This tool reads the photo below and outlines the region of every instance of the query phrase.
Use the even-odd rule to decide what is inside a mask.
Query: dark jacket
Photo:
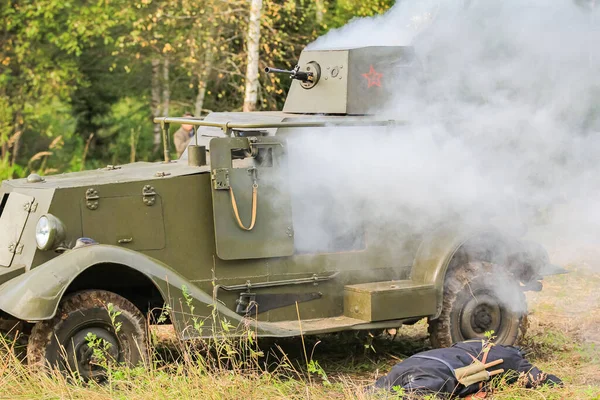
[[[449,348],[430,350],[413,356],[394,366],[388,375],[382,377],[376,381],[375,387],[390,390],[395,387],[401,387],[407,392],[428,394],[436,393],[440,396],[452,397],[456,396],[463,397],[476,393],[480,390],[480,383],[474,384],[466,387],[459,383],[454,374],[455,369],[471,365],[474,357],[482,360],[482,351],[484,342],[480,340],[473,340],[454,344]],[[554,375],[544,374],[525,359],[519,348],[509,346],[493,345],[488,353],[486,363],[500,359],[505,360],[499,365],[491,368],[492,370],[499,369],[505,369],[503,376],[509,384],[516,382],[522,374],[526,387],[530,388],[545,383],[562,384],[561,380]]]

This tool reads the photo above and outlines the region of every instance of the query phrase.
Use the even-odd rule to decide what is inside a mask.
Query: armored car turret
[[[408,80],[417,78],[419,71],[418,64],[412,47],[392,47],[388,46],[333,50],[311,50],[303,52],[298,63],[299,69],[314,74],[314,80],[310,82],[296,81],[292,83],[283,111],[289,113],[348,115],[363,115],[374,114],[383,109],[396,90],[401,90]]]

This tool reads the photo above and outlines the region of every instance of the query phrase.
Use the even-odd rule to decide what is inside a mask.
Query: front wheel
[[[429,330],[431,343],[434,348],[447,347],[457,342],[472,339],[485,339],[491,333],[495,343],[506,345],[514,345],[525,332],[527,327],[527,306],[525,297],[518,282],[501,267],[487,262],[470,262],[459,267],[448,273],[445,284],[442,311],[438,318],[429,320]]]
[[[102,380],[105,373],[104,366],[110,362],[124,363],[133,366],[144,360],[146,353],[146,340],[147,336],[145,319],[140,311],[130,302],[124,298],[111,292],[96,290],[76,293],[62,300],[54,318],[50,320],[38,322],[34,327],[29,338],[27,352],[28,364],[37,369],[49,367],[56,367],[65,372],[78,374],[83,380]]]

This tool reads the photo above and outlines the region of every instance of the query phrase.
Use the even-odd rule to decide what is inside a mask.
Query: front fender
[[[0,286],[0,309],[21,320],[30,321],[48,320],[54,317],[61,299],[70,284],[85,270],[95,265],[106,263],[120,264],[143,273],[154,283],[165,301],[169,303],[173,309],[172,319],[176,327],[188,326],[184,316],[191,313],[184,308],[191,308],[183,293],[184,286],[192,299],[195,315],[208,318],[214,310],[212,297],[200,290],[164,263],[138,252],[113,246],[97,244],[83,247],[69,251],[7,282]],[[217,305],[219,312],[234,320],[241,318],[227,308]]]

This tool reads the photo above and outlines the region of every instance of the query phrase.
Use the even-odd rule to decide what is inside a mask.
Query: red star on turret
[[[370,71],[367,73],[361,75],[366,78],[368,81],[368,88],[375,86],[381,87],[381,78],[383,77],[383,73],[376,72],[372,65],[370,65]]]

